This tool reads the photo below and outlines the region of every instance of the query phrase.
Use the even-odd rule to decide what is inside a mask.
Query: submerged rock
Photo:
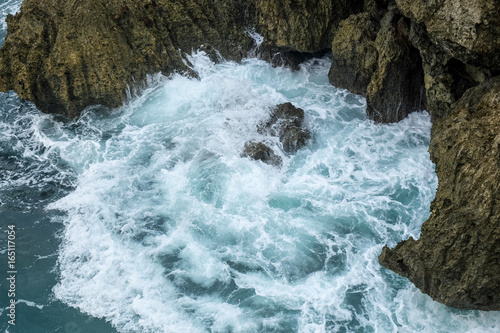
[[[431,157],[436,165],[439,184],[435,199],[431,205],[432,215],[423,225],[420,238],[416,241],[412,239],[400,242],[394,249],[384,248],[379,258],[382,265],[409,279],[423,292],[428,294],[434,299],[449,306],[461,309],[500,310],[500,95],[500,76],[466,92],[461,99],[452,105],[450,115],[443,119],[438,119],[434,122],[430,149]]]
[[[275,154],[273,150],[262,142],[255,142],[247,142],[244,149],[243,153],[243,157],[249,157],[255,160],[259,160],[267,164],[273,165],[279,167],[282,163],[281,157]]]
[[[304,115],[304,111],[301,109],[296,107],[289,102],[283,104],[279,104],[272,112],[270,118],[263,127],[258,130],[262,133],[266,132],[274,136],[278,136],[285,152],[288,153],[294,153],[306,145],[311,138],[310,131],[303,127]]]
[[[278,137],[284,152],[291,154],[306,146],[311,137],[311,133],[304,126],[304,111],[288,102],[276,106],[272,111],[269,120],[257,129],[260,134]],[[277,166],[281,166],[282,161],[280,157],[275,154],[273,150],[262,142],[252,142],[247,142],[242,156],[247,156],[253,159]]]

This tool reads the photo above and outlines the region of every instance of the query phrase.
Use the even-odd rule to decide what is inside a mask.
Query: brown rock
[[[329,75],[330,81],[333,85],[367,97],[367,115],[377,122],[395,122],[404,118],[413,111],[425,109],[424,81],[421,58],[418,50],[413,47],[409,40],[409,21],[401,16],[399,12],[395,7],[391,7],[383,16],[380,22],[375,19],[373,13],[366,12],[352,16],[341,22],[340,27],[332,43],[333,62]]]
[[[449,306],[461,309],[500,310],[500,111],[500,76],[477,87],[468,90],[463,97],[451,106],[451,113],[443,119],[436,119],[433,128],[430,148],[431,158],[436,164],[436,170],[439,180],[439,185],[435,199],[431,205],[432,215],[423,225],[420,238],[416,241],[412,239],[400,242],[394,249],[384,248],[379,258],[382,265],[409,279],[423,292],[428,294],[434,299]]]
[[[258,30],[265,38],[265,42],[268,47],[292,49],[296,51],[313,53],[325,49],[330,48],[331,42],[339,22],[351,14],[362,11],[364,1],[360,0],[351,1],[345,0],[309,0],[303,1],[281,0],[272,1],[264,0],[254,0],[256,7],[257,24]]]
[[[183,59],[183,53],[188,53],[202,45],[214,47],[224,56],[230,59],[240,59],[253,42],[244,30],[250,14],[246,4],[214,0],[192,1],[141,0],[137,1],[127,0],[60,1],[54,0],[40,1],[24,0],[19,14],[8,16],[8,32],[4,46],[0,51],[0,91],[15,90],[22,99],[32,100],[43,112],[61,113],[75,118],[87,105],[98,104],[113,107],[120,106],[127,94],[127,90],[133,91],[143,85],[147,75],[159,72],[169,74],[175,71],[190,72]]]
[[[347,89],[353,93],[366,96],[367,92],[367,87],[377,67],[378,55],[377,48],[375,44],[375,40],[378,30],[376,21],[372,19],[370,13],[366,12],[355,15],[352,15],[348,18],[340,22],[338,31],[333,40],[332,45],[333,62],[328,76],[331,84],[337,87]]]
[[[281,158],[275,154],[273,150],[263,143],[261,142],[246,142],[244,150],[242,156],[245,157],[249,157],[255,160],[259,160],[267,164],[273,165],[278,167],[281,166],[282,162]]]
[[[441,1],[427,0],[395,0],[398,6],[405,16],[413,19],[416,23],[423,24],[433,43],[440,44],[451,56],[471,65],[497,68],[500,64],[500,22],[500,0],[445,0]]]

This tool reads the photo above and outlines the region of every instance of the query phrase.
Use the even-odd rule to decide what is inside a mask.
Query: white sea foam
[[[103,117],[90,112],[81,119],[73,132],[64,127],[38,135],[38,140],[54,151],[79,174],[75,190],[48,208],[67,212],[59,257],[59,282],[53,291],[57,298],[94,316],[107,319],[121,332],[408,332],[465,332],[499,327],[499,316],[476,312],[455,311],[433,302],[403,279],[380,267],[377,257],[385,243],[392,245],[409,236],[418,237],[420,225],[427,217],[437,182],[427,151],[430,133],[430,119],[426,113],[415,113],[398,124],[376,125],[364,117],[365,100],[329,86],[327,77],[329,59],[311,60],[295,72],[252,59],[240,64],[230,62],[214,65],[202,54],[194,54],[189,61],[200,74],[199,80],[176,76],[162,80],[116,114]],[[288,100],[306,111],[306,125],[311,129],[315,140],[293,156],[285,154],[276,139],[257,133],[257,126],[268,118],[271,106]],[[280,169],[240,156],[247,140],[263,140],[285,161]]]
[[[35,307],[41,310],[44,308],[44,305],[40,305],[35,303],[35,302],[30,301],[21,299],[18,299],[16,302],[16,304],[20,304],[21,303],[25,304],[30,307]]]
[[[7,29],[7,25],[5,20],[8,14],[14,14],[19,11],[22,1],[23,0],[4,0],[0,2],[0,46],[3,44],[4,40]]]

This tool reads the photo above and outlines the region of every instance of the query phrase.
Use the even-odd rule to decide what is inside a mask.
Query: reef
[[[407,278],[437,301],[459,309],[500,310],[500,212],[499,208],[500,180],[500,0],[411,0],[279,0],[275,1],[211,0],[91,0],[24,0],[19,14],[7,16],[8,31],[5,43],[0,52],[0,91],[14,90],[22,99],[31,101],[43,112],[59,113],[75,119],[88,106],[98,104],[108,107],[117,107],[147,84],[148,75],[180,73],[195,76],[186,55],[197,49],[207,52],[214,61],[225,59],[238,61],[247,56],[258,56],[275,64],[287,64],[294,67],[308,57],[331,50],[333,63],[328,77],[333,85],[367,97],[367,116],[376,122],[397,122],[416,110],[428,110],[433,122],[430,152],[440,184],[431,206],[431,217],[423,224],[420,238],[402,241],[392,249],[385,247],[378,259],[382,265]],[[272,123],[273,115],[269,124],[260,129],[280,138],[285,152],[292,152],[304,145],[311,135],[303,130],[300,116]],[[246,145],[247,155],[276,165],[282,163],[268,146],[253,142]],[[260,45],[251,37],[255,31],[265,38]],[[278,122],[286,127],[286,132],[279,129]]]

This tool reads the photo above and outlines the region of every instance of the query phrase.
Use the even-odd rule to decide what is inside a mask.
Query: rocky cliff
[[[0,51],[0,91],[14,90],[21,98],[33,101],[41,111],[59,113],[75,117],[88,105],[101,104],[111,107],[119,106],[124,100],[128,89],[140,87],[147,75],[159,72],[169,74],[175,71],[185,72],[189,71],[183,59],[184,54],[203,45],[209,50],[215,48],[230,59],[241,59],[252,43],[251,38],[243,32],[251,14],[244,1],[219,1],[215,0],[195,1],[127,0],[63,1],[52,0],[34,1],[23,1],[20,13],[7,18],[8,32],[4,46]]]
[[[61,113],[74,118],[88,105],[97,104],[113,107],[121,105],[129,90],[140,89],[149,73],[191,72],[185,54],[201,47],[215,59],[220,56],[238,61],[256,46],[247,32],[254,29],[266,38],[258,53],[264,58],[274,62],[278,58],[293,64],[303,59],[304,54],[332,49],[333,61],[329,76],[331,83],[367,97],[367,116],[378,122],[396,122],[415,110],[428,109],[434,122],[430,150],[440,180],[430,219],[423,224],[420,239],[403,241],[392,249],[385,247],[379,259],[382,265],[406,277],[424,292],[446,305],[466,309],[500,310],[500,178],[500,0],[363,0],[279,0],[275,1],[169,0],[24,0],[19,14],[8,17],[8,34],[0,55],[0,91],[15,90],[21,98],[33,101],[41,111]],[[263,158],[272,158],[270,152],[261,149]]]
[[[21,98],[33,101],[40,110],[76,117],[87,105],[100,104],[111,107],[119,106],[124,100],[128,91],[134,91],[145,82],[147,74],[157,73],[190,72],[184,55],[201,48],[211,55],[214,60],[221,56],[229,60],[241,60],[255,45],[253,40],[247,32],[256,27],[266,38],[266,43],[262,46],[270,59],[275,52],[316,52],[328,47],[338,22],[362,6],[362,2],[353,7],[346,0],[273,1],[171,0],[94,0],[90,1],[24,0],[19,14],[7,18],[8,32],[4,46],[0,51],[0,91],[14,90]]]
[[[436,119],[433,125],[430,151],[439,179],[439,187],[434,201],[431,206],[432,213],[430,218],[423,224],[420,237],[417,241],[411,238],[398,244],[394,249],[384,248],[379,260],[382,265],[408,278],[420,289],[438,301],[456,308],[465,309],[500,310],[500,77],[495,77],[481,85],[468,90],[459,100],[451,105],[449,116]]]
[[[427,106],[434,119],[429,152],[436,166],[439,184],[435,199],[431,206],[432,216],[423,224],[420,238],[403,241],[392,249],[385,247],[378,259],[382,265],[410,279],[416,286],[439,302],[462,309],[500,310],[500,110],[500,77],[496,76],[499,72],[500,1],[415,1],[397,0],[398,8],[413,21],[409,39],[422,55],[427,101]]]

